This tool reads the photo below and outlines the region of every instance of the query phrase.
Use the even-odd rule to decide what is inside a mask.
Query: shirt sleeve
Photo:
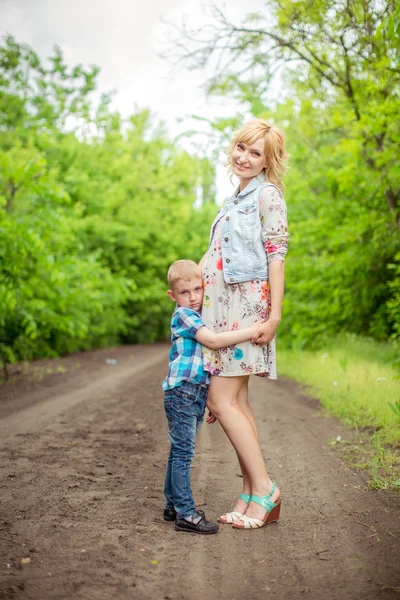
[[[200,316],[197,312],[190,309],[182,308],[177,308],[175,325],[173,333],[174,337],[195,338],[196,333],[201,327],[205,326]]]
[[[286,256],[289,237],[287,229],[287,217],[286,204],[283,195],[274,187],[268,186],[261,192],[259,202],[259,210],[262,227],[262,239],[265,249],[268,263],[277,260],[284,261]]]

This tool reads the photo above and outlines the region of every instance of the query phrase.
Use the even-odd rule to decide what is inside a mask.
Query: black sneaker
[[[192,533],[203,534],[213,534],[218,532],[219,527],[217,523],[207,521],[204,515],[204,513],[200,515],[200,511],[198,511],[188,519],[182,518],[176,519],[175,526],[175,530],[179,531],[183,531]]]
[[[163,513],[163,517],[165,521],[175,521],[176,519],[177,514],[174,508],[165,508]]]
[[[163,517],[165,521],[175,521],[177,516],[177,515],[176,511],[172,508],[173,509],[167,508],[165,508],[163,513]],[[205,513],[201,509],[197,509],[199,510],[195,511],[203,517],[205,517]]]

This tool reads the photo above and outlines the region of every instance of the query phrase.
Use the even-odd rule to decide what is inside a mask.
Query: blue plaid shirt
[[[177,307],[172,316],[171,323],[171,337],[172,347],[169,354],[169,367],[168,374],[162,385],[164,390],[172,389],[179,386],[186,381],[197,384],[209,384],[209,374],[203,370],[202,345],[194,338],[197,332],[204,324],[199,313],[189,308]]]

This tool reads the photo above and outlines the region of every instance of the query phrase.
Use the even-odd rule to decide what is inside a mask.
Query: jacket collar
[[[246,188],[237,194],[238,199],[242,198],[252,192],[261,185],[265,183],[264,173],[262,173],[256,177],[253,178],[246,187]]]

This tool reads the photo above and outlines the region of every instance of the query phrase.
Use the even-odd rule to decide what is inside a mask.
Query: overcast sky
[[[125,116],[135,111],[135,106],[142,108],[149,107],[156,117],[165,121],[173,136],[189,123],[178,125],[175,121],[193,113],[207,117],[226,116],[229,109],[229,99],[222,105],[216,99],[208,100],[199,86],[205,81],[207,74],[199,71],[191,72],[182,69],[171,78],[170,67],[158,54],[162,49],[167,29],[160,17],[179,24],[184,16],[193,26],[210,21],[205,4],[198,4],[191,0],[0,0],[0,36],[11,33],[18,42],[28,43],[43,58],[50,56],[54,43],[61,47],[68,64],[98,65],[101,69],[98,81],[100,92],[117,90],[113,105]],[[228,0],[224,3],[217,1],[218,6],[223,7],[232,20],[240,22],[246,13],[257,11],[265,4],[264,0]],[[217,177],[218,195],[227,195],[232,187],[221,165]]]

